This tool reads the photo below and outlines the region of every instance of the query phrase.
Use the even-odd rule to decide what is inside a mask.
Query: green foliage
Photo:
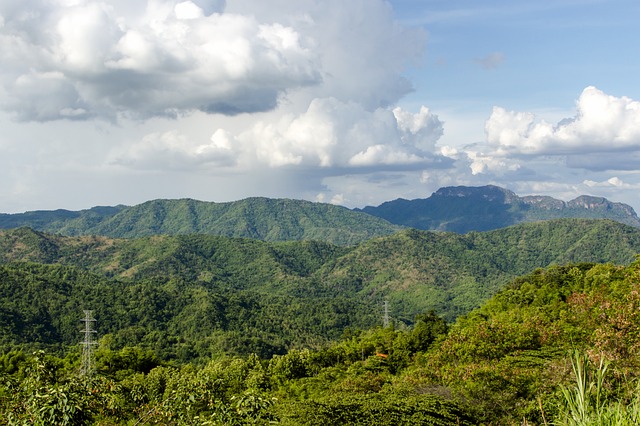
[[[539,425],[556,416],[564,418],[567,412],[584,413],[588,418],[606,416],[628,405],[631,411],[635,410],[630,385],[637,376],[638,336],[632,331],[640,325],[640,318],[635,311],[638,304],[636,296],[640,286],[638,262],[625,267],[581,263],[548,268],[517,279],[480,308],[461,318],[453,325],[445,339],[436,342],[427,353],[417,358],[406,373],[406,380],[417,386],[430,386],[434,383],[448,388],[469,404],[469,409],[482,421],[508,425],[516,417]],[[571,368],[565,361],[566,351],[575,349],[589,354],[591,358],[605,361],[592,377],[583,358],[575,360],[573,369],[578,385],[570,386],[566,384]],[[565,399],[572,402],[573,410],[556,403],[562,394],[564,388]],[[612,381],[604,386],[605,365],[612,371]],[[612,400],[626,401],[617,405]]]
[[[184,362],[198,358],[206,359],[214,355],[256,353],[265,358],[286,352],[286,348],[297,346],[317,347],[339,337],[344,327],[366,325],[371,317],[371,306],[339,296],[314,295],[312,291],[295,295],[263,294],[256,291],[212,286],[207,283],[159,283],[155,280],[130,282],[109,279],[73,268],[57,265],[14,264],[0,266],[0,344],[7,350],[21,344],[33,349],[43,347],[58,351],[78,344],[81,309],[92,308],[97,321],[97,331],[106,349],[117,351],[127,346],[143,346],[159,359]],[[114,358],[104,365],[114,362],[119,365],[120,361]],[[362,314],[353,318],[354,313]]]
[[[600,364],[593,374],[591,370],[587,357],[579,352],[576,351],[571,361],[575,380],[575,383],[573,387],[561,386],[561,390],[565,405],[561,417],[560,423],[570,426],[578,426],[591,424],[593,418],[601,417],[605,409],[606,405],[604,394],[604,378],[608,365],[601,359]]]
[[[589,262],[612,262],[618,264],[626,264],[634,260],[636,253],[640,251],[640,234],[637,229],[607,221],[590,221],[574,219],[519,225],[504,229],[482,233],[471,233],[464,235],[407,230],[388,237],[372,240],[362,244],[340,258],[326,270],[324,281],[338,291],[352,291],[364,296],[382,294],[393,303],[396,317],[407,323],[418,313],[433,309],[450,321],[479,306],[514,278],[540,268],[574,261]]]
[[[423,314],[416,315],[414,326],[410,336],[409,343],[410,347],[413,352],[426,351],[438,337],[446,335],[449,327],[445,320],[437,315],[433,309],[428,312]]]
[[[612,425],[619,426],[636,425],[640,420],[640,399],[636,388],[635,396],[628,404],[621,401],[612,401],[608,396],[605,379],[610,364],[601,358],[599,364],[594,367],[586,354],[576,351],[571,360],[573,370],[574,382],[572,386],[561,386],[562,399],[560,412],[557,421],[553,424],[565,426],[599,426]]]
[[[356,396],[343,395],[317,400],[312,400],[296,402],[282,408],[280,412],[282,425],[318,426],[331,424],[336,425],[378,425],[382,424],[399,425],[471,425],[476,423],[471,418],[461,412],[456,405],[433,395],[416,395],[412,396],[388,394],[389,395],[376,394],[378,395]]]
[[[0,229],[28,227],[41,231],[66,235],[100,235],[121,238],[136,238],[153,235],[174,235],[205,234],[276,241],[321,240],[340,245],[353,245],[374,237],[388,235],[404,227],[462,233],[502,228],[519,223],[565,218],[610,219],[639,228],[640,221],[631,207],[620,203],[613,203],[603,198],[583,196],[567,203],[547,197],[519,197],[511,191],[493,186],[475,188],[467,187],[442,188],[427,199],[406,200],[400,199],[384,203],[377,207],[351,210],[337,206],[300,200],[253,198],[227,203],[202,202],[190,199],[164,200],[153,200],[134,206],[97,207],[75,212],[63,210],[30,212],[18,214],[0,214]]]
[[[154,353],[149,349],[143,349],[137,346],[128,346],[118,351],[113,351],[105,348],[101,348],[95,352],[95,368],[97,372],[105,376],[112,377],[116,375],[123,377],[136,373],[147,373],[160,364]]]
[[[279,383],[282,383],[288,380],[296,379],[304,377],[308,375],[310,369],[309,350],[301,351],[293,349],[286,354],[280,356],[276,355],[270,360],[268,368],[269,373],[274,380]]]
[[[7,425],[86,425],[91,424],[94,417],[100,413],[100,409],[95,405],[96,400],[105,399],[103,383],[95,383],[84,381],[61,370],[50,357],[45,356],[44,352],[39,351],[30,359],[21,376],[16,380],[15,376],[4,376],[3,383],[0,387],[0,395],[2,395],[2,417]]]
[[[348,330],[341,341],[315,349],[292,349],[268,359],[259,356],[200,358],[198,363],[162,363],[149,348],[134,345],[122,349],[115,347],[115,335],[104,336],[96,353],[97,376],[93,381],[83,382],[70,372],[77,371],[78,355],[71,355],[63,360],[37,353],[33,358],[15,350],[0,357],[0,416],[7,424],[120,424],[207,425],[279,424],[288,425],[349,424],[357,425],[390,424],[404,425],[505,424],[624,425],[637,424],[639,412],[637,360],[640,318],[636,312],[640,290],[640,260],[626,267],[603,264],[578,263],[541,269],[516,279],[485,304],[449,325],[431,310],[417,315],[411,326]],[[568,350],[575,354],[572,363],[565,358]]]

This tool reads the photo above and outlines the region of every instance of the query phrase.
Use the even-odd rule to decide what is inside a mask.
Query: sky
[[[221,203],[255,196],[301,199],[353,207],[376,206],[388,200],[426,198],[443,186],[498,184],[521,195],[547,195],[567,201],[585,193],[628,204],[640,212],[640,41],[638,0],[346,0],[29,0],[0,0],[0,213],[58,209],[79,210],[101,205],[133,205],[154,199],[190,198]]]

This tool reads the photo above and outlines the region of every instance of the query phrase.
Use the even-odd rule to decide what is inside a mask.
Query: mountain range
[[[374,237],[389,235],[407,227],[425,230],[449,231],[459,233],[497,229],[520,223],[563,218],[609,219],[640,228],[640,220],[631,206],[598,197],[582,196],[567,202],[544,196],[529,196],[521,197],[506,189],[494,186],[466,187],[442,187],[428,198],[411,200],[399,199],[381,204],[353,210],[335,205],[290,199],[250,198],[234,202],[218,203],[187,199],[150,201],[134,206],[97,207],[79,211],[58,210],[50,211],[37,211],[14,214],[0,214],[0,229],[10,229],[25,226],[36,230],[70,236],[99,235],[117,238],[134,238],[153,235],[173,235],[202,234],[249,238],[267,241],[318,240],[340,245],[351,245],[360,243]]]
[[[428,198],[411,200],[398,199],[384,203],[376,207],[369,206],[357,211],[361,211],[386,220],[395,224],[425,230],[436,230],[463,233],[471,231],[483,231],[501,228],[519,223],[564,218],[610,219],[640,228],[640,220],[632,207],[626,204],[613,202],[601,197],[583,195],[567,202],[545,196],[527,196],[521,197],[506,189],[490,185],[481,187],[468,187],[462,186],[441,188]]]
[[[318,240],[343,245],[357,244],[373,237],[392,234],[403,228],[383,219],[335,205],[297,200],[263,198],[259,197],[224,203],[205,202],[189,199],[167,200],[153,200],[135,206],[97,207],[76,212],[63,210],[30,212],[21,214],[0,214],[0,229],[9,229],[25,226],[37,230],[71,236],[98,235],[119,238],[133,238],[154,235],[174,235],[201,234],[248,238],[267,241]]]

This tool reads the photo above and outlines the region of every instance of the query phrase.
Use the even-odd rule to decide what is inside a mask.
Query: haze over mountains
[[[519,223],[562,218],[609,219],[640,228],[640,220],[633,208],[625,204],[612,202],[600,197],[582,196],[567,202],[544,196],[530,196],[520,197],[511,191],[495,186],[478,187],[449,187],[440,189],[427,199],[406,200],[402,199],[386,202],[379,206],[352,210],[335,205],[298,200],[259,198],[252,198],[226,203],[203,202],[190,199],[168,200],[155,200],[132,206],[97,207],[80,211],[57,210],[53,211],[37,211],[18,214],[0,214],[0,230],[25,226],[37,230],[71,236],[86,235],[100,235],[118,238],[133,238],[152,235],[168,235],[203,234],[250,238],[268,241],[319,240],[341,245],[357,244],[374,237],[389,235],[405,227],[427,230],[449,231],[459,233],[497,229]]]

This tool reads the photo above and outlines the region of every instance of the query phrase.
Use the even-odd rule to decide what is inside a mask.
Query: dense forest
[[[142,344],[153,349],[159,358],[188,361],[221,353],[244,356],[252,352],[265,357],[295,348],[316,348],[339,338],[347,329],[368,329],[381,323],[383,301],[388,300],[395,327],[411,327],[416,315],[433,310],[449,322],[477,307],[514,278],[540,267],[581,261],[629,264],[640,251],[640,230],[611,221],[561,220],[520,225],[487,233],[458,234],[408,230],[349,247],[306,241],[271,243],[256,240],[200,235],[147,237],[139,239],[111,239],[103,237],[65,237],[47,234],[24,228],[0,233],[0,271],[1,347],[9,348],[15,344],[38,344],[37,348],[52,350],[77,343],[77,316],[84,308],[96,311],[99,335],[111,335],[114,348]]]
[[[190,363],[161,360],[151,350],[139,345],[113,349],[109,336],[103,336],[94,354],[94,375],[79,377],[79,348],[69,349],[63,358],[40,351],[26,353],[17,348],[0,356],[0,407],[4,424],[123,424],[225,425],[244,424],[319,425],[335,424],[456,425],[541,425],[636,424],[640,419],[640,400],[637,393],[640,340],[640,262],[626,266],[578,263],[541,269],[516,279],[481,307],[449,324],[432,311],[416,316],[413,328],[378,327],[346,333],[337,341],[315,349],[291,349],[286,353],[265,358],[254,354],[242,357],[220,355]]]
[[[640,414],[636,391],[640,340],[639,325],[640,230],[613,221],[566,219],[520,225],[489,232],[473,232],[465,235],[409,229],[349,246],[313,241],[273,242],[197,234],[123,239],[91,236],[67,237],[21,228],[0,233],[0,424],[203,425],[265,424],[302,425],[351,424],[442,425],[637,424]],[[80,377],[82,310],[93,310],[97,342],[93,355],[93,375]],[[383,327],[383,300],[390,304],[388,327]],[[607,417],[617,422],[589,423],[589,419]]]

